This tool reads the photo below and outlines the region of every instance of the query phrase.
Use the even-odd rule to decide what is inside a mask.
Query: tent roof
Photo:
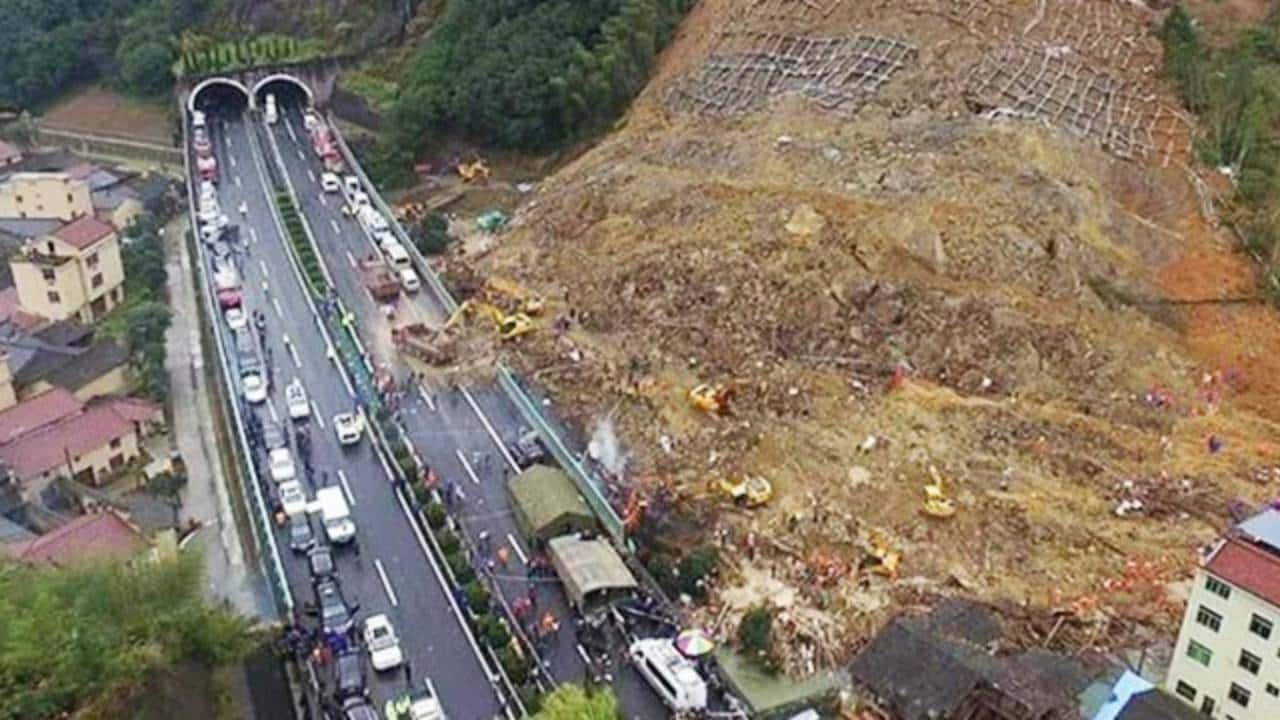
[[[594,517],[569,476],[562,470],[545,465],[535,464],[512,478],[507,484],[515,502],[521,509],[530,523],[529,531],[536,535],[566,514],[575,514],[590,519]]]
[[[637,582],[618,553],[603,539],[584,540],[574,534],[551,539],[547,544],[553,560],[561,571],[563,580],[571,596],[580,606],[584,598],[591,593],[600,590],[633,588],[637,586]]]

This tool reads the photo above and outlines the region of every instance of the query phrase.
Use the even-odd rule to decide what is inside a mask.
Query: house
[[[60,566],[106,559],[126,559],[137,555],[149,548],[149,543],[137,527],[114,510],[105,510],[80,516],[38,537],[5,543],[0,550],[13,559],[30,564]]]
[[[0,217],[24,219],[55,219],[65,222],[93,214],[89,183],[66,172],[41,173],[37,172],[20,172],[12,175],[0,186]]]
[[[106,397],[82,402],[65,389],[55,388],[0,411],[0,462],[9,470],[26,498],[36,497],[55,477],[64,476],[86,485],[98,485],[141,455],[141,439],[148,427],[161,421],[159,408],[146,401],[132,398]]]
[[[1280,510],[1269,508],[1232,528],[1204,554],[1194,579],[1166,682],[1166,688],[1208,717],[1235,720],[1272,720],[1280,717],[1280,633],[1275,629],[1280,620]]]
[[[926,616],[894,618],[855,658],[850,669],[855,687],[890,717],[901,720],[1074,720],[1080,715],[1080,695],[1090,684],[1092,675],[1079,660],[1038,648],[1002,655],[992,652],[1002,641],[1001,628],[992,610],[963,600],[947,599]]]
[[[79,218],[38,239],[25,244],[20,253],[11,257],[9,262],[20,305],[27,311],[52,320],[77,319],[83,322],[93,322],[124,301],[124,276],[119,237],[114,227],[90,215]]]
[[[34,328],[25,328],[17,323],[0,320],[0,358],[7,367],[0,370],[0,410],[56,387],[67,389],[79,400],[86,401],[101,395],[118,395],[128,392],[129,358],[127,350],[113,339],[95,340],[93,329],[72,321],[63,321]]]
[[[95,215],[99,219],[119,229],[125,229],[138,217],[143,213],[144,209],[137,192],[130,186],[123,184],[118,184],[90,192]]]
[[[0,139],[0,169],[11,167],[21,163],[23,159],[23,155],[19,149]]]

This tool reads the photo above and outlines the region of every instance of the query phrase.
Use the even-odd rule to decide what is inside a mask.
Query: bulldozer
[[[688,401],[692,407],[703,412],[725,415],[729,413],[729,403],[732,393],[731,389],[721,385],[701,384],[691,389],[688,394]]]
[[[953,499],[946,495],[942,476],[932,464],[928,469],[933,482],[924,486],[925,496],[923,511],[926,515],[936,518],[949,518],[955,515],[957,507]]]
[[[482,159],[477,158],[473,161],[468,163],[460,163],[456,166],[456,170],[463,182],[470,183],[479,181],[483,182],[488,180],[490,175],[490,170],[486,162]]]
[[[459,305],[443,327],[443,330],[448,330],[457,325],[463,317],[471,313],[477,313],[490,319],[493,323],[500,339],[505,340],[513,339],[528,333],[536,328],[534,322],[527,314],[520,312],[509,314],[505,313],[499,308],[488,303],[470,299]]]
[[[503,296],[514,300],[517,304],[517,312],[534,317],[540,316],[545,311],[545,302],[542,297],[532,294],[515,282],[498,276],[490,276],[485,281],[481,291],[492,301],[497,302],[496,296]]]
[[[769,502],[772,498],[773,490],[771,482],[767,479],[759,476],[750,476],[736,480],[725,478],[718,480],[719,491],[732,500],[735,504],[749,508],[761,507]]]

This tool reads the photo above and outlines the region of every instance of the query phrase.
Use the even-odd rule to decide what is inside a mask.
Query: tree
[[[419,252],[426,256],[438,255],[444,252],[451,239],[449,232],[449,224],[447,219],[439,213],[431,213],[426,215],[418,225],[415,242]]]
[[[171,323],[170,309],[163,304],[155,301],[147,301],[129,308],[126,314],[126,342],[130,352],[136,356],[144,355],[148,349],[154,352],[157,343],[163,352],[164,335]]]
[[[610,688],[598,688],[588,693],[582,687],[571,684],[564,684],[544,698],[541,709],[533,716],[535,720],[617,720],[621,717],[616,696]]]
[[[772,639],[771,635],[773,614],[772,610],[765,606],[758,606],[750,609],[745,613],[739,625],[737,633],[738,641],[745,652],[757,657],[763,657],[767,655],[771,647]]]
[[[172,51],[160,41],[151,40],[132,47],[121,47],[118,57],[120,81],[123,89],[130,93],[141,96],[152,97],[161,95],[169,90],[172,84],[171,67],[173,63]]]

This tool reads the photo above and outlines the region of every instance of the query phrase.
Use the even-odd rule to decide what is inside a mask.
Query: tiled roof
[[[53,385],[75,391],[91,383],[114,369],[127,365],[129,358],[127,350],[120,344],[113,340],[108,339],[96,343],[81,353],[69,358],[47,372],[43,378]]]
[[[1204,566],[1206,571],[1280,608],[1280,556],[1243,538],[1233,537],[1225,540],[1209,557]]]
[[[112,226],[91,216],[84,216],[66,224],[54,231],[53,235],[65,242],[79,249],[86,248],[115,232]]]
[[[1205,716],[1200,714],[1191,706],[1159,689],[1152,689],[1133,695],[1117,716],[1117,720],[1203,720]]]
[[[59,565],[85,560],[126,557],[136,554],[146,547],[147,543],[136,528],[115,512],[108,511],[81,516],[33,540],[9,544],[5,548],[12,557],[26,562]]]
[[[0,445],[15,440],[24,435],[76,413],[81,409],[81,403],[66,390],[61,388],[54,388],[0,412]]]
[[[15,287],[8,287],[0,291],[0,324],[7,322],[20,329],[25,330],[33,329],[42,322],[40,317],[22,310],[19,304],[17,291]]]
[[[135,423],[112,404],[104,403],[90,406],[79,412],[17,438],[0,446],[0,457],[19,480],[37,476],[63,466],[71,459],[97,449],[112,440],[134,432]]]

